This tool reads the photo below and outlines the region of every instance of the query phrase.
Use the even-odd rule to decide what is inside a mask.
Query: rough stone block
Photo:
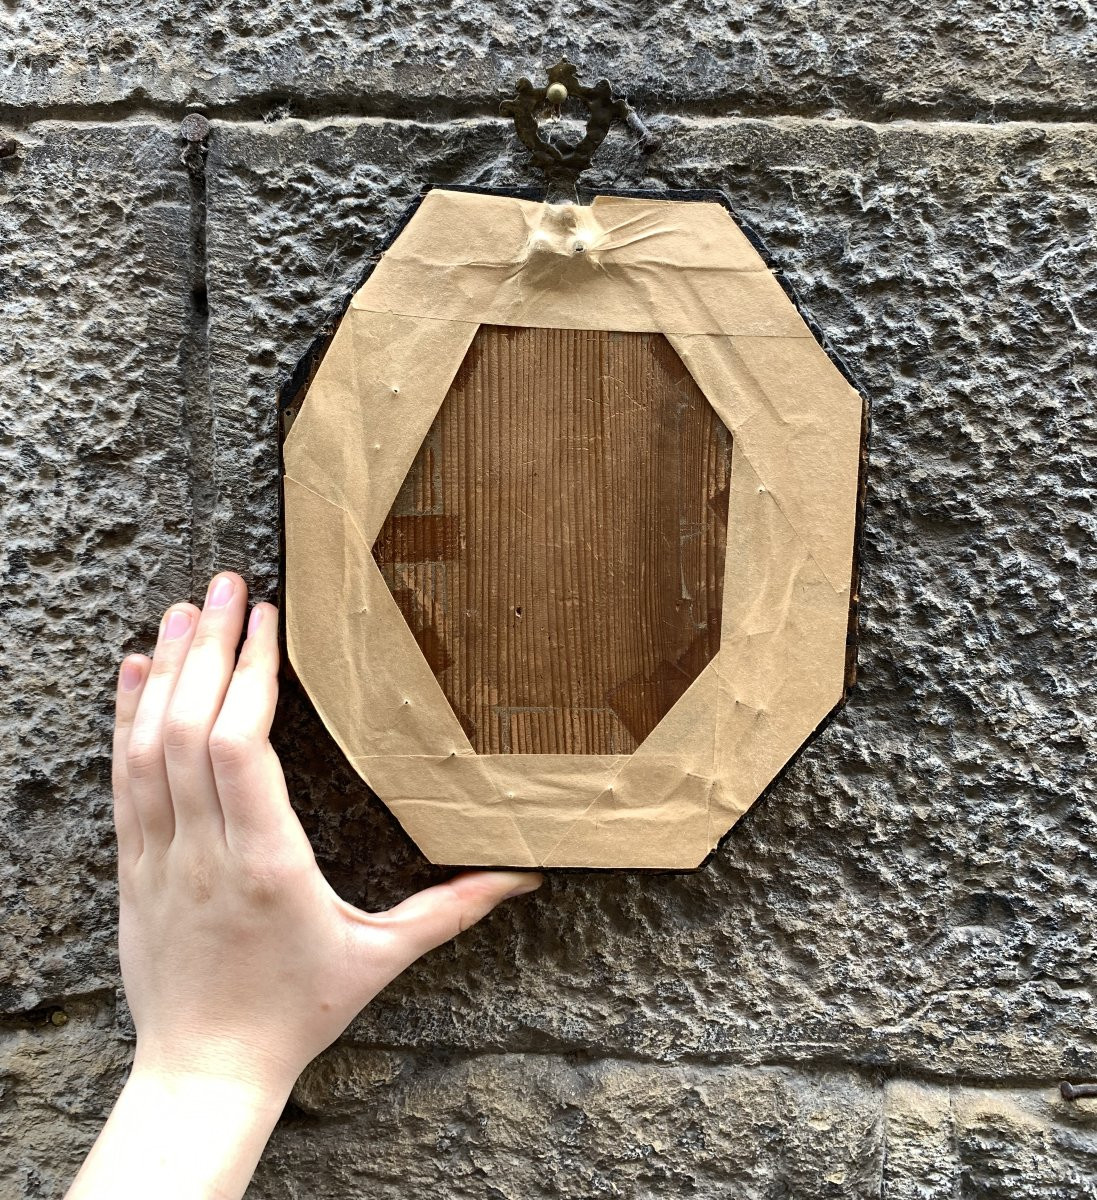
[[[1097,1105],[1092,1101],[1064,1102],[1056,1089],[985,1089],[920,1085],[904,1081],[891,1083],[886,1087],[885,1160],[882,1195],[888,1200],[950,1200],[957,1196],[995,1200],[1090,1200],[1097,1195]]]
[[[310,1191],[331,1200],[367,1195],[378,1200],[426,1193],[450,1198],[502,1196],[545,1197],[743,1197],[812,1196],[849,1200],[878,1196],[882,1161],[880,1092],[854,1075],[842,1071],[806,1075],[790,1070],[657,1065],[606,1059],[580,1063],[557,1057],[494,1055],[446,1061],[376,1053],[360,1058],[337,1052],[318,1061],[299,1083],[293,1098],[304,1114],[284,1122],[276,1133],[252,1188],[257,1200],[280,1200],[295,1194],[292,1181],[309,1180]]]
[[[1094,874],[1094,816],[1083,783],[1093,771],[1090,611],[1088,453],[1084,439],[1095,279],[1083,266],[1097,195],[1097,133],[1079,127],[872,126],[788,120],[680,123],[652,158],[615,136],[592,184],[722,188],[757,231],[873,404],[874,422],[865,545],[860,686],[851,705],[738,829],[698,876],[563,875],[415,968],[366,1011],[353,1036],[390,1045],[544,1050],[589,1047],[664,1059],[701,1055],[754,1063],[849,1061],[995,1078],[1003,1071],[1034,1078],[1097,1069],[1093,1031],[1079,997],[1094,952],[1091,898],[1068,881]],[[269,593],[278,561],[274,392],[338,298],[349,290],[414,193],[423,183],[526,183],[499,123],[289,122],[215,126],[210,158],[211,387],[217,424],[215,531],[220,565],[242,567]],[[376,907],[433,877],[360,786],[293,687],[287,688],[278,733],[293,792],[329,877],[348,899]]]
[[[128,1063],[129,1049],[112,1031],[111,1005],[102,1005],[91,999],[67,1003],[61,1012],[68,1023],[55,1026],[47,1016],[38,1013],[30,1020],[6,1020],[0,1026],[0,1191],[5,1200],[63,1195],[106,1118],[121,1087]]]
[[[21,153],[0,161],[0,243],[5,247],[0,292],[5,351],[0,362],[0,467],[6,488],[0,527],[0,560],[5,596],[0,612],[0,641],[4,648],[3,780],[0,784],[0,1012],[20,1011],[68,993],[112,987],[116,978],[113,834],[110,817],[110,734],[116,664],[124,649],[151,649],[162,608],[191,591],[187,430],[191,302],[191,189],[171,133],[156,125],[41,124],[20,136]]]
[[[913,115],[1079,119],[1092,115],[1096,75],[1090,48],[1092,16],[1083,0],[1024,6],[1012,0],[961,0],[951,6],[885,8],[866,0],[826,5],[774,0],[748,5],[686,0],[629,7],[603,2],[576,5],[473,2],[430,7],[379,0],[319,0],[309,5],[212,5],[193,0],[174,5],[121,0],[106,19],[100,7],[86,1],[39,0],[0,12],[1,67],[8,104],[101,104],[118,100],[240,106],[248,114],[277,111],[307,116],[318,108],[409,116],[492,110],[522,75],[536,76],[565,53],[592,79],[603,74],[642,104],[678,112],[746,113],[842,113],[873,118]]]
[[[1093,1200],[1097,1195],[1097,1108],[1092,1101],[1070,1104],[1062,1100],[1055,1089],[1006,1093],[959,1087],[953,1090],[956,1155],[960,1193],[994,1200],[1035,1197],[1045,1200]]]
[[[908,1080],[892,1080],[884,1087],[885,1143],[884,1196],[889,1200],[953,1200],[956,1195],[957,1173],[953,1145],[954,1131],[950,1088],[927,1085]]]

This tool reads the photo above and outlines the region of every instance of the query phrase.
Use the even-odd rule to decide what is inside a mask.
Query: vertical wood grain
[[[481,753],[619,753],[634,750],[716,652],[719,638],[732,439],[665,338],[658,334],[482,326],[373,548],[386,580],[474,748]]]

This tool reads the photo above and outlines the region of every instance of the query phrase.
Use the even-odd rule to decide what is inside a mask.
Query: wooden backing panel
[[[478,332],[374,546],[374,555],[414,635],[477,753],[613,754],[633,751],[718,650],[732,438],[662,334],[483,326]]]

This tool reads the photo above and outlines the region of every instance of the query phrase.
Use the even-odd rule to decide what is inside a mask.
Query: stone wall
[[[399,979],[302,1078],[248,1195],[288,1197],[883,1197],[1097,1198],[1097,1101],[1063,1101],[1057,1081],[1097,1078],[1094,994],[1093,428],[1097,161],[1093,8],[1084,0],[819,5],[801,0],[653,5],[451,2],[433,9],[374,0],[226,5],[41,0],[0,6],[0,143],[15,139],[0,163],[0,461],[3,469],[0,746],[0,1199],[58,1195],[91,1141],[123,1077],[133,1038],[117,978],[108,744],[114,663],[124,650],[149,648],[164,605],[200,593],[214,568],[240,569],[260,595],[273,596],[278,568],[275,390],[423,184],[531,184],[497,99],[567,51],[586,77],[608,74],[662,137],[654,153],[613,133],[589,182],[649,188],[721,187],[760,237],[873,404],[859,685],[851,704],[697,875],[560,874]],[[326,873],[348,900],[379,907],[436,877],[348,768],[297,691],[286,687],[276,732],[293,794]],[[184,166],[178,122],[192,108],[212,119],[204,171]]]

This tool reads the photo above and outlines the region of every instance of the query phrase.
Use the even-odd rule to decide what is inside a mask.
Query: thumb
[[[383,913],[373,915],[375,924],[386,930],[406,953],[405,965],[456,936],[478,922],[502,901],[534,891],[541,885],[544,876],[533,872],[501,871],[471,871],[459,875],[444,883],[420,891]]]

